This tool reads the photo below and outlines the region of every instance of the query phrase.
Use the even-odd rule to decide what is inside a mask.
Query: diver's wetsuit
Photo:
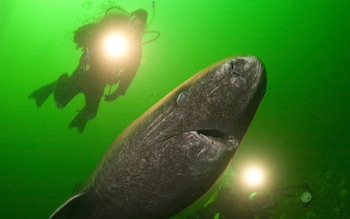
[[[128,15],[123,14],[111,15],[106,15],[102,20],[97,23],[85,25],[77,29],[74,36],[74,40],[79,48],[83,48],[83,53],[80,59],[79,65],[71,75],[65,74],[61,75],[58,80],[35,91],[28,97],[35,98],[38,108],[44,102],[49,95],[53,92],[56,105],[60,108],[64,107],[79,93],[84,93],[85,97],[85,106],[71,122],[68,128],[76,127],[82,133],[88,120],[96,116],[98,109],[100,100],[103,95],[106,84],[114,84],[118,83],[117,89],[113,92],[105,97],[106,102],[116,99],[119,95],[124,95],[126,91],[137,71],[142,57],[141,42],[144,29],[146,24],[147,14],[144,10],[138,10]],[[99,48],[104,36],[112,30],[122,32],[127,34],[130,45],[125,55],[117,60],[107,60],[103,50]]]

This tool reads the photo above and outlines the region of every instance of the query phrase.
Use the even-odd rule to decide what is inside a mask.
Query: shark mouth
[[[198,136],[209,143],[213,145],[220,146],[218,145],[235,148],[239,145],[239,142],[234,137],[234,136],[227,134],[218,130],[198,130],[196,131],[195,131]]]

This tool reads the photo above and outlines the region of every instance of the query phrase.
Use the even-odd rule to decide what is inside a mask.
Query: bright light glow
[[[245,179],[246,183],[247,183],[252,186],[256,186],[261,185],[264,179],[264,175],[262,170],[260,168],[254,167],[249,169],[248,169],[245,174]]]
[[[108,56],[112,58],[114,58],[122,56],[126,52],[127,48],[127,42],[125,38],[121,35],[116,33],[115,33],[108,35],[105,39],[104,44],[104,48],[107,55]]]

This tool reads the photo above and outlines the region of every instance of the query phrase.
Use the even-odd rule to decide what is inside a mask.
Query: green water
[[[107,1],[77,0],[50,1],[42,0],[3,0],[0,4],[0,88],[1,118],[0,143],[0,218],[46,218],[72,194],[74,186],[84,181],[95,166],[108,146],[118,134],[147,109],[168,92],[202,68],[231,55],[248,54],[259,56],[266,66],[268,75],[268,87],[266,95],[231,165],[229,174],[237,177],[246,164],[257,163],[265,167],[268,174],[265,187],[286,186],[306,182],[312,186],[315,200],[305,209],[291,201],[282,200],[271,218],[350,218],[349,133],[350,91],[349,38],[350,28],[348,15],[350,6],[346,1],[316,0],[303,1],[299,0],[272,1],[254,0],[208,0],[204,1],[166,0],[156,0],[156,14],[150,29],[159,31],[161,35],[158,40],[143,46],[143,60],[137,75],[125,95],[112,102],[101,102],[97,117],[89,122],[83,134],[66,127],[84,103],[83,96],[78,96],[65,108],[60,110],[55,107],[51,96],[39,110],[28,96],[34,89],[54,80],[64,72],[71,73],[76,66],[80,55],[72,40],[74,30],[81,25],[91,21],[101,14]],[[144,7],[151,15],[151,1],[119,0],[119,4],[129,11]],[[174,218],[180,218],[195,211],[193,207]]]

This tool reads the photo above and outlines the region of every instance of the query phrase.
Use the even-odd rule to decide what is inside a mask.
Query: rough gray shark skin
[[[191,204],[198,199],[214,184],[230,162],[248,127],[264,95],[266,87],[266,74],[262,63],[256,58],[252,56],[229,58],[211,66],[195,75],[171,92],[130,125],[111,145],[80,193],[72,197],[51,215],[50,219],[69,219],[73,218],[96,219],[148,219],[167,218],[175,214]]]

